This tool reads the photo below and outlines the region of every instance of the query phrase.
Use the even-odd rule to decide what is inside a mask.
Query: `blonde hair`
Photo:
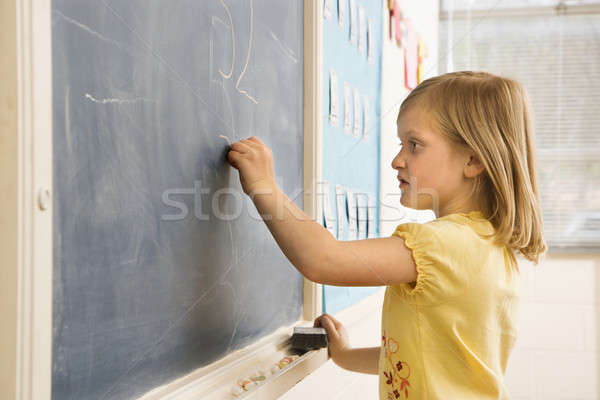
[[[466,71],[446,74],[429,79],[423,82],[409,94],[400,107],[399,116],[416,105],[432,118],[432,124],[445,134],[450,143],[461,149],[469,149],[477,155],[485,168],[484,172],[476,176],[471,195],[475,205],[495,227],[495,242],[521,254],[530,261],[537,262],[546,249],[543,235],[536,166],[535,135],[529,97],[524,87],[517,81],[482,72]]]

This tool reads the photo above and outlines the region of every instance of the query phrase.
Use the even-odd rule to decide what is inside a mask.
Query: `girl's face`
[[[467,151],[463,151],[453,148],[440,131],[435,130],[428,114],[417,109],[409,109],[398,119],[398,135],[402,148],[392,162],[392,168],[398,172],[399,185],[402,193],[400,203],[407,207],[420,210],[432,209],[438,217],[455,213],[467,213],[474,210],[468,199],[473,181],[464,174],[471,160],[471,154]]]

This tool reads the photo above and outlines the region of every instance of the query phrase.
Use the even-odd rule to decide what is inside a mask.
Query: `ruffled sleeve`
[[[461,293],[475,280],[489,256],[490,245],[479,246],[477,242],[483,239],[467,226],[444,221],[437,220],[425,224],[415,223],[408,223],[399,225],[393,235],[403,238],[407,247],[411,250],[417,269],[417,278],[416,282],[401,284],[399,289],[406,296],[416,298],[420,303],[433,304],[445,301]]]
[[[415,262],[418,274],[416,283],[406,283],[401,286],[410,294],[415,295],[431,285],[431,281],[433,278],[436,261],[433,250],[436,242],[435,233],[427,224],[407,223],[398,226],[392,236],[399,236],[405,240],[405,244],[412,252],[413,258]]]

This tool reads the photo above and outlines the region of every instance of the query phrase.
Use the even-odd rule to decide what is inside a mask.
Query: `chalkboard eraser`
[[[317,349],[327,347],[328,343],[327,340],[327,336],[325,328],[319,327],[295,327],[291,340],[291,346],[293,349],[308,350]]]

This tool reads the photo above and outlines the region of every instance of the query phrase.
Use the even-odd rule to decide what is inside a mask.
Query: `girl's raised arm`
[[[321,225],[312,220],[295,205],[279,188],[275,183],[272,152],[259,138],[252,137],[232,144],[228,157],[228,163],[239,171],[241,183],[245,193],[250,196],[260,214],[282,251],[294,266],[309,280],[319,283],[342,286],[384,286],[415,281],[418,276],[411,250],[406,247],[402,238],[394,237],[351,241],[338,241]]]

